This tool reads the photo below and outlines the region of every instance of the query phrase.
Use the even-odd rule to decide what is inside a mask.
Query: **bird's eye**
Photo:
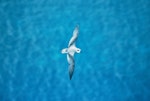
[[[77,49],[76,52],[79,53],[80,53],[80,49]]]

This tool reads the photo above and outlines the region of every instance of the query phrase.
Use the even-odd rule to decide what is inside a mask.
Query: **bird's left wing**
[[[69,46],[74,45],[76,40],[78,36],[79,30],[79,26],[77,25],[73,32],[73,35],[69,42],[68,47],[71,47]]]
[[[73,75],[75,64],[75,62],[73,56],[71,54],[67,54],[67,58],[69,65],[69,71],[70,81]]]

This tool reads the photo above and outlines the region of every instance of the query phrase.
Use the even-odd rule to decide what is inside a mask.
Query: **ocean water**
[[[0,101],[150,101],[150,0],[0,0]],[[66,55],[61,54],[61,49],[66,48],[72,35],[72,33],[76,25],[79,25],[79,35],[76,44],[82,50],[80,54],[75,54],[75,71],[71,81],[69,78]]]

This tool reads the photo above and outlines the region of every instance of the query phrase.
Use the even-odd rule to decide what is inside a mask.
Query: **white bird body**
[[[69,53],[73,56],[77,49],[77,47],[73,45],[68,48],[68,53]]]
[[[69,48],[66,48],[62,49],[61,53],[64,54],[66,53],[67,55],[67,60],[69,64],[69,70],[70,80],[71,80],[74,70],[75,63],[74,58],[74,54],[76,53],[80,53],[81,49],[77,48],[75,44],[75,42],[78,36],[79,31],[78,30],[78,25],[73,32],[73,35],[69,42],[68,47]]]

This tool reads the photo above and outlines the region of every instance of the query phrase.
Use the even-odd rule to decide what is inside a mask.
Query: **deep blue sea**
[[[0,0],[0,101],[150,101],[150,0]],[[75,54],[75,70],[71,81],[69,78],[67,56],[61,53],[61,49],[67,47],[73,31],[77,24],[79,27],[79,35],[75,45],[81,49],[81,54]]]

